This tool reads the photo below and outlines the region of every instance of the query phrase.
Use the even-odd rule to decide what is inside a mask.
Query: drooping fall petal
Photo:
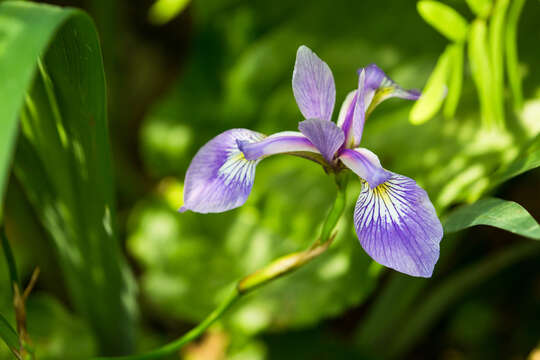
[[[354,222],[357,235],[363,248],[374,260],[383,265],[409,275],[423,277],[431,277],[435,265],[439,257],[439,244],[443,235],[443,229],[432,204],[426,192],[417,185],[415,181],[404,176],[393,173],[390,179],[374,188],[364,185],[356,205],[354,215]]]
[[[251,192],[255,174],[255,168],[259,160],[247,160],[238,147],[237,141],[257,142],[263,139],[265,135],[246,129],[231,129],[217,136],[204,145],[197,153],[193,159],[187,171],[184,186],[184,206],[179,210],[182,212],[188,210],[201,213],[212,213],[226,211],[243,205]]]

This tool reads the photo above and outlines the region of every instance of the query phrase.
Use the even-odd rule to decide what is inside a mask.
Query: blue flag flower
[[[335,100],[335,86],[332,73],[328,65],[306,46],[302,46],[298,50],[292,80],[293,92],[300,111],[306,120],[299,123],[299,132],[289,131],[281,132],[268,136],[246,129],[231,129],[213,138],[198,151],[187,170],[184,191],[184,205],[179,211],[189,210],[201,213],[223,212],[243,205],[249,196],[254,180],[256,167],[260,160],[274,154],[293,154],[318,162],[330,171],[337,172],[349,169],[359,176],[363,186],[354,210],[354,222],[357,235],[364,250],[376,261],[383,265],[413,276],[430,277],[439,256],[439,244],[443,235],[443,229],[427,193],[411,179],[384,169],[376,155],[368,149],[359,147],[366,119],[376,106],[387,98],[396,97],[412,100],[419,99],[420,93],[414,90],[405,90],[393,82],[380,68],[373,64],[359,70],[358,88],[349,93],[340,110],[337,124],[331,121]]]

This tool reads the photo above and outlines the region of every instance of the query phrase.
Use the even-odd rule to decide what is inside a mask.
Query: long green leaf
[[[468,51],[471,73],[477,89],[480,105],[481,114],[484,125],[491,126],[496,122],[494,107],[493,90],[492,66],[489,55],[487,33],[487,25],[485,20],[477,19],[472,24],[469,34]]]
[[[44,9],[43,16],[36,17],[32,25],[34,30],[30,31],[22,19],[18,18],[14,13],[27,10],[36,7],[36,5],[3,3],[0,6],[0,80],[0,99],[2,99],[2,106],[0,106],[0,190],[0,201],[3,201],[3,191],[7,177],[9,164],[12,158],[13,146],[17,133],[18,114],[23,104],[25,91],[30,85],[31,80],[36,68],[36,59],[43,52],[58,26],[64,22],[71,13],[48,7],[38,7]]]
[[[13,289],[14,284],[16,284],[20,287],[19,279],[16,262],[10,245],[5,232],[4,228],[0,227],[0,236],[3,250],[5,259],[7,263],[9,273],[10,281],[10,289],[14,290]]]
[[[439,58],[435,67],[428,80],[420,98],[412,107],[409,117],[410,122],[414,124],[421,124],[429,120],[438,112],[442,105],[446,94],[448,78],[451,64],[451,57],[452,49],[450,44]]]
[[[506,230],[513,233],[534,239],[540,240],[540,226],[532,216],[520,205],[514,202],[495,198],[487,198],[478,201],[470,205],[466,205],[454,211],[446,220],[444,226],[445,232],[449,233],[459,231],[475,225],[487,225]]]
[[[464,52],[464,44],[460,43],[451,45],[451,53],[450,58],[451,64],[448,93],[444,106],[443,112],[446,118],[451,118],[455,115],[461,94],[463,83],[463,74]]]
[[[504,40],[506,20],[506,14],[510,0],[498,0],[495,4],[489,26],[489,45],[491,60],[493,81],[492,83],[493,89],[492,93],[495,115],[499,122],[504,123],[504,98],[503,94],[504,88]]]
[[[4,317],[4,316],[0,314],[0,338],[3,340],[10,350],[14,351],[19,348],[19,339],[17,334],[13,328],[9,323]]]
[[[449,6],[437,1],[427,0],[422,0],[417,5],[418,11],[424,20],[448,39],[455,42],[464,42],[467,36],[468,26],[467,21],[455,10]]]
[[[106,89],[98,37],[92,21],[83,12],[73,9],[17,2],[0,3],[0,67],[0,78],[9,80],[0,82],[0,97],[4,103],[0,110],[0,181],[4,184],[20,117],[22,130],[18,140],[14,170],[37,214],[50,236],[56,249],[68,290],[75,308],[83,315],[91,326],[104,354],[119,354],[132,352],[134,341],[135,295],[133,281],[119,247],[114,229],[115,219],[112,176],[106,114]]]
[[[508,78],[512,94],[513,108],[516,113],[521,110],[523,103],[523,98],[521,84],[521,77],[519,67],[517,45],[517,29],[520,15],[525,4],[525,0],[513,0],[510,6],[505,35],[505,39],[506,61]]]

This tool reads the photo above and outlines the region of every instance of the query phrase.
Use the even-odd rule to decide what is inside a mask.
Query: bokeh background
[[[269,134],[284,130],[294,130],[302,119],[292,95],[291,81],[296,49],[305,43],[331,66],[337,85],[336,115],[344,96],[357,85],[356,69],[374,62],[403,87],[422,89],[448,41],[422,20],[413,1],[237,0],[171,1],[172,6],[152,7],[153,1],[130,0],[46,1],[85,9],[94,18],[101,37],[109,95],[109,122],[115,177],[120,239],[138,285],[139,318],[136,345],[139,351],[151,349],[187,331],[211,311],[238,279],[283,254],[305,248],[314,240],[336,192],[332,182],[317,165],[298,158],[280,156],[264,161],[258,168],[254,189],[246,206],[223,214],[176,213],[182,202],[183,177],[193,155],[205,142],[225,129],[243,127]],[[540,340],[540,276],[537,253],[523,250],[524,238],[484,226],[443,238],[441,258],[432,279],[415,279],[380,267],[363,252],[352,227],[352,209],[361,184],[352,182],[348,192],[349,205],[339,226],[339,236],[329,252],[308,266],[247,296],[200,340],[184,349],[178,357],[189,360],[344,359],[530,359]],[[372,114],[364,132],[364,145],[378,154],[386,168],[416,179],[428,192],[441,217],[458,204],[475,200],[486,192],[522,204],[535,218],[540,219],[539,171],[528,172],[493,190],[491,173],[518,153],[521,144],[540,131],[540,2],[528,0],[520,20],[518,43],[525,102],[521,113],[506,118],[512,133],[495,135],[482,130],[476,90],[466,63],[463,91],[455,118],[438,116],[418,127],[408,122],[412,103],[395,99],[385,102]],[[11,239],[25,279],[38,264],[43,272],[28,305],[29,330],[40,351],[40,359],[83,359],[96,353],[96,342],[87,324],[73,311],[53,249],[45,245],[47,237],[35,218],[19,183],[12,177],[7,193],[6,217],[12,224]],[[11,311],[6,268],[0,265],[0,310]],[[469,20],[475,18],[464,0],[445,0]],[[10,359],[7,350],[0,344],[0,358]]]

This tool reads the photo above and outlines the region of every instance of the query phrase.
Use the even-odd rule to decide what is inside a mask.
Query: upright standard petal
[[[365,148],[358,148],[356,149],[344,149],[340,154],[339,158],[343,163],[346,166],[368,183],[371,188],[374,188],[386,181],[392,176],[392,173],[383,168],[376,154]]]
[[[404,89],[398,85],[391,79],[375,64],[371,64],[366,67],[358,71],[360,77],[362,72],[365,72],[365,78],[363,82],[359,81],[359,89],[363,94],[364,100],[365,112],[369,115],[374,108],[383,101],[389,98],[394,97],[410,100],[416,100],[420,97],[420,92],[416,90],[408,90]]]
[[[357,95],[354,101],[349,104],[347,110],[342,110],[346,115],[344,118],[342,127],[346,136],[346,143],[348,147],[355,147],[360,144],[366,119],[376,106],[385,100],[391,97],[397,97],[405,99],[414,100],[419,99],[420,93],[415,90],[405,90],[392,81],[376,64],[372,64],[364,68],[361,68],[358,72],[359,77]]]
[[[204,145],[197,153],[193,159],[187,171],[184,186],[184,206],[179,210],[182,212],[188,210],[201,213],[212,213],[226,211],[243,205],[247,199],[252,188],[255,174],[255,170],[258,160],[247,160],[238,147],[237,141],[257,142],[264,138],[262,134],[245,129],[231,129],[217,136]]]
[[[357,90],[352,90],[354,91],[349,92],[340,109],[338,117],[337,125],[342,128],[342,129],[348,125],[344,125],[346,121],[352,122],[352,116],[353,112],[357,99]]]
[[[255,160],[264,157],[276,154],[306,152],[318,154],[320,152],[316,148],[305,135],[299,132],[287,131],[283,132],[280,132],[267,137],[260,141],[256,142],[245,140],[239,140],[237,141],[240,152],[241,150],[247,160]]]
[[[301,45],[298,50],[293,75],[292,83],[294,95],[299,108],[301,112],[306,119],[312,119],[314,118],[327,120],[331,120],[335,99],[335,85],[333,76],[331,71],[327,64],[323,61],[312,51],[308,47]]]
[[[435,265],[439,256],[439,245],[443,235],[443,229],[432,204],[426,192],[416,184],[414,180],[398,174],[393,173],[390,179],[373,189],[364,185],[356,205],[354,215],[354,222],[357,235],[364,250],[376,261],[383,265],[412,276],[431,277]]]
[[[328,162],[332,162],[335,154],[340,148],[343,145],[345,138],[343,131],[333,122],[320,119],[310,119],[299,123],[299,129],[319,151]]]

